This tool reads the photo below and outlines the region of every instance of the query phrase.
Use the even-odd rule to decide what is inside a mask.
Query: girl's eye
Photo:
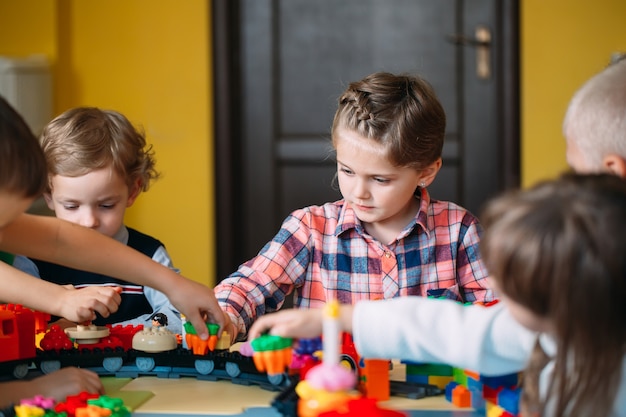
[[[353,173],[352,171],[346,168],[342,168],[341,171],[346,174],[348,175],[352,175]]]
[[[389,181],[388,179],[377,177],[374,178],[374,179],[376,182],[384,184],[384,183],[388,183]]]
[[[111,209],[115,207],[115,204],[103,204],[99,207],[102,207],[104,209]]]
[[[78,208],[78,206],[76,205],[65,205],[63,206],[65,210],[74,210]]]

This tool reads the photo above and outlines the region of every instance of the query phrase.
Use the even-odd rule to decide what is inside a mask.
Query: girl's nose
[[[369,193],[366,181],[364,180],[357,179],[355,182],[354,193],[354,197],[361,199],[366,199],[369,197]]]

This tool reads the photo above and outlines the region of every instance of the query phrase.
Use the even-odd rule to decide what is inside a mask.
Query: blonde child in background
[[[205,340],[208,336],[204,320],[224,325],[224,317],[211,289],[184,278],[167,268],[154,262],[149,258],[125,246],[94,231],[51,217],[29,215],[24,212],[45,189],[47,178],[45,160],[40,145],[22,118],[4,99],[0,96],[0,250],[12,253],[19,253],[74,267],[126,278],[143,285],[153,285],[170,296],[186,315]],[[26,306],[37,310],[64,317],[75,322],[82,322],[94,319],[97,313],[104,318],[116,311],[120,302],[120,296],[116,287],[92,287],[81,289],[69,289],[28,275],[0,261],[0,300]],[[27,381],[0,382],[0,409],[23,399],[41,395],[61,400],[84,391],[103,394],[103,386],[97,374],[86,370],[70,367]]]
[[[48,167],[48,187],[44,195],[47,204],[57,217],[95,230],[147,255],[157,262],[175,270],[172,261],[163,244],[156,239],[124,225],[124,217],[127,208],[131,207],[141,192],[148,190],[151,181],[160,176],[155,169],[154,155],[143,134],[136,129],[127,118],[118,112],[91,107],[78,107],[67,111],[57,117],[46,126],[40,140]],[[78,270],[39,260],[16,257],[14,266],[33,275],[54,283],[82,288],[89,286],[116,286],[121,288],[122,301],[117,311],[107,317],[98,317],[93,323],[97,325],[114,324],[141,324],[150,326],[153,314],[161,313],[167,317],[168,329],[175,333],[183,333],[180,315],[164,294],[150,287],[141,286],[107,276]]]
[[[395,358],[421,362],[444,363],[489,375],[505,374],[525,370],[521,404],[524,416],[613,417],[626,416],[626,275],[626,258],[622,255],[626,244],[626,181],[609,174],[567,174],[558,179],[542,183],[526,191],[511,192],[491,201],[481,217],[485,230],[481,243],[482,254],[502,301],[493,307],[465,306],[446,300],[410,297],[391,300],[358,302],[355,306],[342,306],[340,316],[343,329],[353,334],[357,351],[366,358]],[[251,328],[250,339],[265,332],[288,337],[313,337],[321,334],[323,317],[320,309],[284,311],[261,318]]]
[[[480,228],[477,218],[465,209],[453,203],[431,199],[427,190],[439,171],[446,125],[445,113],[433,90],[426,81],[416,76],[375,73],[349,85],[340,98],[331,131],[337,162],[337,177],[343,200],[293,211],[284,221],[278,233],[257,255],[215,287],[217,297],[233,324],[233,335],[245,336],[251,324],[260,316],[278,310],[292,291],[296,292],[295,307],[319,307],[332,298],[346,304],[368,299],[385,299],[410,295],[428,295],[430,291],[444,291],[446,297],[468,302],[489,302],[495,297],[487,285],[487,274],[478,252]]]

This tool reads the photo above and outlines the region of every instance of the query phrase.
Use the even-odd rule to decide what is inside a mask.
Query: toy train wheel
[[[41,371],[45,374],[49,374],[53,372],[58,371],[61,367],[60,361],[50,360],[52,361],[45,361],[41,362],[40,367],[39,365]]]
[[[152,371],[155,367],[155,362],[153,358],[149,357],[139,357],[137,358],[136,359],[136,365],[139,371],[144,372],[148,372]]]
[[[285,374],[271,374],[273,375],[268,374],[267,376],[268,380],[272,385],[277,386],[282,385],[285,380]]]
[[[346,354],[341,354],[340,359],[340,364],[350,370],[356,373],[358,370],[358,366],[355,360],[350,356]]]
[[[115,372],[119,371],[122,367],[123,363],[123,359],[120,357],[112,357],[108,358],[104,358],[103,363],[103,367],[106,371],[114,373]]]
[[[235,363],[231,362],[227,362],[225,366],[225,369],[228,375],[232,378],[236,378],[240,376],[241,372],[240,367]]]
[[[198,373],[202,375],[208,375],[212,373],[215,367],[214,362],[211,360],[196,360],[195,363],[195,368]]]
[[[18,379],[22,379],[26,377],[28,373],[29,369],[29,368],[28,364],[19,364],[15,366],[13,370],[13,374],[14,378]]]

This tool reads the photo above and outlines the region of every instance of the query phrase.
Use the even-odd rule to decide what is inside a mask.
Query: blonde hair
[[[615,62],[586,82],[575,94],[571,100],[566,113],[563,124],[563,133],[567,140],[573,142],[580,149],[582,157],[599,172],[601,170],[603,158],[612,153],[626,159],[626,59],[622,59]]]
[[[94,170],[110,166],[124,179],[130,188],[138,181],[143,192],[148,190],[151,181],[157,179],[160,175],[155,168],[154,152],[151,145],[147,145],[144,134],[136,129],[127,118],[118,112],[91,107],[79,107],[68,110],[51,121],[45,128],[41,137],[41,143],[48,166],[49,176],[59,175],[71,177],[84,175]]]

